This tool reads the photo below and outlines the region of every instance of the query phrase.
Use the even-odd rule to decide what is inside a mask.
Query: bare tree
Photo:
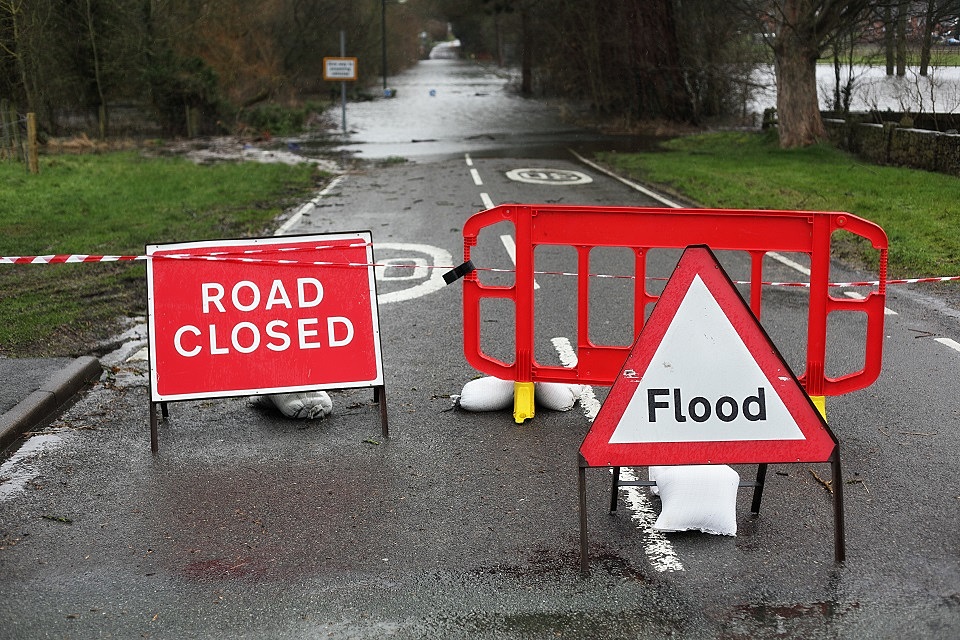
[[[906,58],[907,54],[906,31],[910,4],[910,0],[900,0],[897,8],[895,30],[895,35],[896,47],[895,56],[896,76],[903,77],[906,73]]]
[[[778,0],[762,4],[767,7],[766,18],[775,29],[775,36],[767,39],[773,49],[777,89],[777,114],[781,147],[788,148],[810,145],[826,137],[826,132],[820,112],[816,78],[816,62],[826,48],[843,29],[860,21],[871,6],[871,0]]]
[[[93,0],[84,0],[83,9],[83,23],[85,24],[89,43],[91,62],[93,69],[93,80],[98,99],[98,105],[99,137],[102,139],[106,137],[108,126],[108,111],[102,70],[100,40],[96,22],[94,18]]]
[[[919,74],[926,77],[929,73],[929,68],[932,63],[932,53],[935,35],[942,37],[941,26],[948,18],[955,18],[960,12],[960,0],[926,0],[926,4],[921,21],[922,26]]]
[[[40,83],[38,71],[39,61],[42,51],[44,21],[49,17],[49,12],[30,0],[0,0],[0,59],[10,64],[15,75],[16,80],[9,83],[19,89],[29,111],[37,111],[40,101]]]

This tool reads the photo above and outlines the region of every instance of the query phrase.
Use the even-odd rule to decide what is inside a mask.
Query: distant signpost
[[[357,57],[344,57],[345,47],[345,34],[341,30],[340,37],[341,57],[323,57],[323,81],[336,81],[341,83],[342,130],[345,134],[347,130],[346,121],[346,82],[358,80],[357,63]]]

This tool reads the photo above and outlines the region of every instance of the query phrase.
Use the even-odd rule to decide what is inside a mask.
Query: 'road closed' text
[[[232,327],[211,323],[200,326],[185,324],[175,331],[173,341],[176,352],[185,357],[199,356],[205,350],[211,355],[223,355],[233,352],[248,354],[263,348],[276,352],[283,352],[295,345],[300,350],[316,349],[325,346],[333,348],[348,346],[354,338],[354,326],[350,319],[342,316],[300,317],[291,322],[283,319],[272,319],[258,322],[244,321],[236,322]],[[200,285],[200,312],[208,316],[237,311],[244,313],[267,311],[277,308],[291,310],[317,307],[324,298],[324,288],[317,278],[303,277],[296,280],[295,288],[286,286],[282,280],[275,278],[265,294],[256,283],[246,280],[237,282],[228,290],[223,284],[216,282],[205,282]]]

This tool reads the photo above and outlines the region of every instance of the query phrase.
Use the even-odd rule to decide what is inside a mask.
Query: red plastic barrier
[[[590,287],[589,252],[596,247],[627,247],[636,253],[634,327],[638,335],[643,326],[645,306],[658,298],[646,289],[646,260],[649,249],[680,248],[702,243],[717,251],[745,251],[751,256],[750,303],[755,316],[760,316],[762,292],[762,259],[767,252],[806,253],[811,261],[805,373],[799,376],[809,396],[835,396],[866,387],[878,378],[881,367],[887,252],[887,235],[876,224],[847,213],[822,212],[531,205],[502,205],[473,215],[464,226],[464,261],[468,260],[482,229],[506,221],[514,224],[516,237],[516,279],[511,286],[482,285],[475,271],[464,277],[464,348],[467,361],[480,372],[516,382],[575,382],[611,386],[632,347],[596,345],[590,341],[588,304]],[[565,245],[577,250],[577,364],[570,368],[539,363],[534,359],[534,253],[540,245]],[[828,292],[832,234],[840,229],[867,239],[879,253],[879,287],[861,299],[836,298]],[[867,315],[863,369],[834,378],[825,376],[827,317],[833,312],[858,312]],[[480,301],[493,298],[511,300],[516,308],[515,331],[516,359],[508,364],[483,352],[480,343]]]

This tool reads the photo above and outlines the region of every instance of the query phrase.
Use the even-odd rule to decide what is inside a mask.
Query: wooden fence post
[[[27,113],[27,147],[28,165],[30,173],[35,174],[39,174],[37,134],[35,113]]]

